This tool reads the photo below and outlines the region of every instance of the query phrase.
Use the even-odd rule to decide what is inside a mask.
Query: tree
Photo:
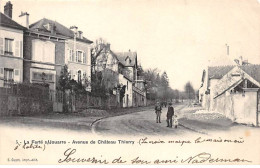
[[[61,74],[58,81],[57,89],[62,91],[65,92],[65,90],[70,89],[71,89],[70,80],[70,74],[69,74],[67,65],[65,65],[61,71]]]
[[[106,54],[110,49],[111,48],[107,46],[111,45],[107,43],[104,39],[100,38],[96,40],[93,46],[90,50],[91,54],[91,66],[92,66],[91,70],[91,74],[94,74],[95,72],[97,61],[98,57],[104,57],[103,59],[105,59],[105,57],[104,53]]]
[[[188,99],[194,99],[195,93],[194,89],[191,83],[190,82],[190,81],[186,83],[185,86],[184,90],[185,90],[186,95]]]
[[[163,96],[162,99],[163,97],[164,101],[168,101],[167,100],[169,97],[170,96],[169,91],[170,91],[169,88],[169,80],[166,72],[164,71],[162,75],[161,76],[160,85]]]

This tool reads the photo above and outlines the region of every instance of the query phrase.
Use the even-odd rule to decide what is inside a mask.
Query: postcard
[[[1,0],[0,6],[0,165],[182,165],[260,165],[260,16],[260,3],[256,0],[222,0],[218,1],[200,0],[133,0],[129,1],[125,0]]]

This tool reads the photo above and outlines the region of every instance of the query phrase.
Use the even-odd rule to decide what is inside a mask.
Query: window
[[[36,61],[41,62],[55,63],[55,43],[49,41],[45,41],[38,39],[36,39],[32,41],[32,60]]]
[[[70,61],[74,61],[74,51],[70,49],[69,51]]]
[[[86,53],[84,51],[83,56],[83,63],[86,63]]]
[[[44,81],[53,81],[53,74],[47,74],[43,72],[44,73],[38,72],[33,72],[33,80]]]
[[[9,84],[13,83],[14,76],[13,69],[4,68],[4,86],[8,86]]]
[[[76,61],[81,63],[82,61],[82,53],[83,55],[82,51],[77,51],[77,58],[78,60]]]
[[[13,55],[13,41],[15,40],[11,39],[5,38],[5,54],[9,55]]]

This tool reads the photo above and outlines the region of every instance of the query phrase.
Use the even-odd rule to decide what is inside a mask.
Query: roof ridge
[[[218,65],[214,66],[207,66],[210,67],[215,68],[218,67],[216,68],[227,67],[237,66],[235,65]]]

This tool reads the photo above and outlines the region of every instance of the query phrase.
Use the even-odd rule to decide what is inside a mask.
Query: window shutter
[[[24,58],[23,57],[23,43],[24,42],[20,41],[20,57]]]
[[[18,69],[14,69],[14,82],[20,82],[20,70]]]
[[[86,54],[87,53],[83,52],[83,63],[86,63]]]
[[[20,56],[20,52],[19,54],[20,50],[19,45],[20,45],[19,41],[15,41],[15,54],[14,55],[19,57]]]
[[[2,38],[0,38],[0,54],[2,54],[3,56],[4,52],[4,39]]]
[[[4,68],[2,67],[0,67],[0,78],[4,78]]]

